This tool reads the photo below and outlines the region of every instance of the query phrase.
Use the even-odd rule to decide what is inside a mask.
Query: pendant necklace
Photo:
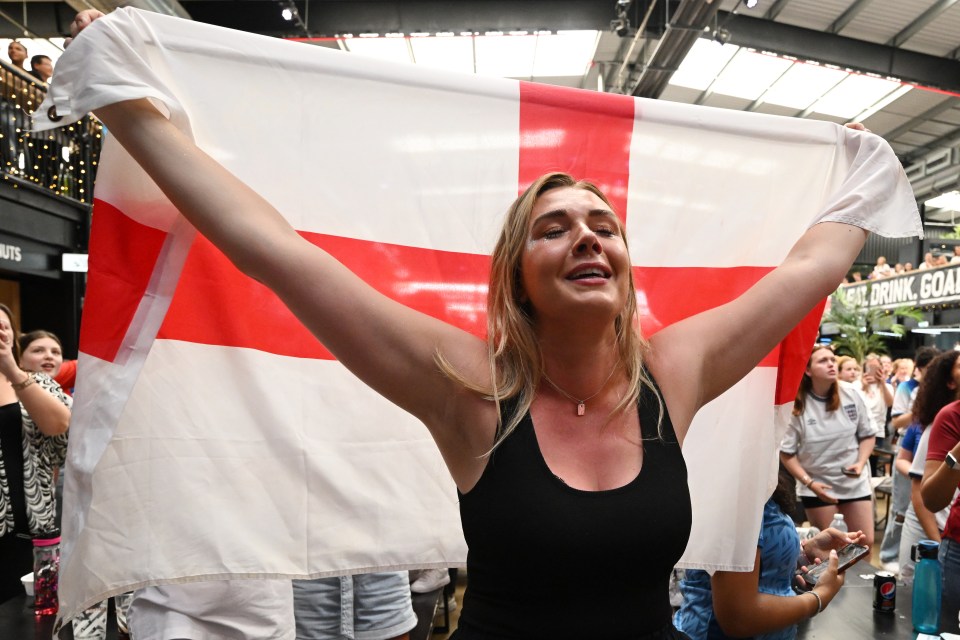
[[[586,409],[586,402],[596,396],[604,389],[606,385],[612,378],[618,367],[619,361],[614,366],[607,378],[596,392],[583,399],[576,398],[562,389],[548,377],[544,371],[541,371],[541,376],[557,391],[565,397],[577,404],[576,416],[584,416]]]

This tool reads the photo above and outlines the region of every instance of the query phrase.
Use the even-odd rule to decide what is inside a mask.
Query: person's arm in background
[[[941,535],[935,513],[927,509],[922,498],[921,493],[922,477],[911,476],[911,501],[926,538],[937,542],[941,542]]]
[[[818,597],[805,594],[794,596],[783,596],[761,593],[759,589],[759,576],[761,555],[758,547],[753,572],[730,572],[718,571],[711,577],[711,585],[714,611],[718,623],[727,635],[738,637],[751,636],[786,628],[816,614],[819,608]],[[827,562],[828,568],[811,591],[816,593],[825,610],[845,581],[843,575],[838,573],[838,559],[836,550],[852,542],[862,544],[865,538],[862,532],[844,533],[832,528],[824,531],[805,543],[802,548],[811,565],[817,561]]]
[[[924,469],[921,491],[922,501],[931,512],[939,511],[949,505],[960,482],[960,466],[952,470],[945,462],[946,455],[950,452],[955,459],[960,455],[960,412],[952,405],[948,405],[936,417],[931,428],[929,448]]]
[[[31,374],[21,370],[13,354],[12,345],[15,338],[10,327],[0,327],[0,372],[13,387],[19,401],[42,434],[49,436],[61,435],[67,431],[71,415],[70,409],[54,395],[35,382],[35,376],[44,374]]]
[[[893,404],[891,408],[891,425],[896,429],[902,429],[907,427],[913,423],[911,395],[912,390],[908,380],[899,384],[896,389],[894,396]]]
[[[909,471],[914,458],[913,452],[903,447],[901,447],[898,452],[895,464],[895,468],[901,475],[909,477]]]
[[[858,455],[857,462],[846,467],[857,475],[861,473],[863,469],[868,463],[870,456],[873,452],[876,440],[875,436],[870,436],[859,441],[858,448]]]
[[[792,454],[781,451],[780,456],[781,461],[789,473],[802,484],[816,494],[820,499],[829,504],[837,504],[837,499],[828,493],[832,486],[814,479],[804,470],[795,453]]]

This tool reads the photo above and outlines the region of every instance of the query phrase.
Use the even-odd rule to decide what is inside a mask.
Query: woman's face
[[[532,209],[526,246],[521,261],[522,296],[532,304],[538,321],[549,317],[570,318],[572,313],[580,314],[589,309],[596,309],[609,315],[611,321],[624,307],[629,287],[629,260],[619,220],[606,203],[594,193],[584,189],[565,187],[550,190],[540,196]]]
[[[824,382],[831,383],[837,379],[836,356],[830,349],[817,349],[812,355],[806,371],[814,382]]]
[[[897,366],[897,370],[896,374],[899,379],[906,381],[911,377],[913,370],[911,363],[907,362],[902,362]]]
[[[893,362],[889,357],[885,356],[881,356],[881,363],[883,375],[888,378],[893,372]]]
[[[54,378],[59,373],[63,360],[61,347],[54,339],[43,337],[30,342],[26,347],[21,355],[21,368],[27,371],[42,372]]]
[[[838,375],[839,379],[846,382],[855,382],[860,378],[861,370],[858,364],[852,360],[846,360],[840,368]]]

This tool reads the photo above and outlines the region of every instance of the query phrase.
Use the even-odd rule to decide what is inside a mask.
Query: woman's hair
[[[803,376],[796,396],[792,413],[795,416],[799,416],[804,412],[807,396],[812,391],[812,378],[806,370]],[[828,392],[826,406],[826,411],[835,411],[840,407],[839,390],[839,385],[836,380],[832,383]],[[807,363],[807,368],[809,368],[814,354],[821,350],[833,351],[828,346],[822,345],[814,345]]]
[[[913,406],[912,412],[915,419],[924,428],[932,423],[938,412],[946,405],[958,399],[958,388],[954,385],[952,372],[957,359],[960,355],[960,351],[950,350],[942,353],[932,360],[925,368],[923,374]]]
[[[849,362],[853,362],[857,367],[857,368],[861,368],[860,364],[856,360],[856,359],[850,356],[842,355],[844,356],[838,356],[836,360],[836,364],[838,375],[842,370],[844,365]]]
[[[38,339],[47,338],[54,340],[62,350],[62,344],[59,338],[54,333],[40,329],[41,330],[36,330],[20,335],[18,342],[21,353],[25,352],[29,345]]]
[[[10,323],[12,335],[12,344],[11,346],[15,360],[19,365],[20,359],[20,349],[18,340],[19,332],[12,311],[7,305],[0,303],[0,309],[7,317]]]
[[[911,376],[914,368],[914,361],[909,358],[903,358],[895,360],[892,364],[894,374],[898,370],[901,365],[905,364],[909,366]]]
[[[565,187],[586,190],[594,194],[613,210],[612,205],[600,189],[590,182],[576,179],[566,173],[549,173],[539,178],[518,197],[508,210],[500,235],[493,252],[487,303],[487,342],[492,388],[480,387],[464,378],[438,351],[436,358],[442,372],[468,389],[481,394],[496,403],[498,411],[502,400],[515,399],[512,415],[501,421],[494,449],[511,433],[529,409],[543,373],[543,361],[535,330],[534,310],[529,301],[524,299],[522,286],[521,261],[528,238],[530,216],[538,197],[550,190]],[[632,271],[627,269],[628,292],[623,308],[614,321],[619,360],[629,379],[629,389],[612,412],[622,411],[636,402],[642,385],[654,389],[643,365],[643,358],[649,347],[639,329]],[[662,417],[663,407],[659,394],[655,394],[658,400]]]
[[[797,497],[796,496],[796,480],[787,470],[781,462],[779,466],[778,479],[777,485],[771,497],[784,513],[792,516],[796,508]]]

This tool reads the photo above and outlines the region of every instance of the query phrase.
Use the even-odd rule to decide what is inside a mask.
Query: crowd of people
[[[923,261],[915,268],[911,262],[897,263],[891,266],[885,256],[879,256],[872,270],[866,275],[866,279],[873,280],[897,276],[916,271],[921,271],[933,268],[952,265],[960,263],[960,245],[954,245],[951,254],[943,253],[926,252]],[[854,270],[844,279],[844,283],[852,283],[864,281],[864,274],[860,271]]]
[[[9,43],[7,54],[11,65],[27,74],[31,75],[43,83],[48,83],[53,75],[54,68],[52,60],[49,56],[40,54],[30,57],[30,69],[25,68],[26,62],[29,56],[26,46],[20,41],[14,40]]]

